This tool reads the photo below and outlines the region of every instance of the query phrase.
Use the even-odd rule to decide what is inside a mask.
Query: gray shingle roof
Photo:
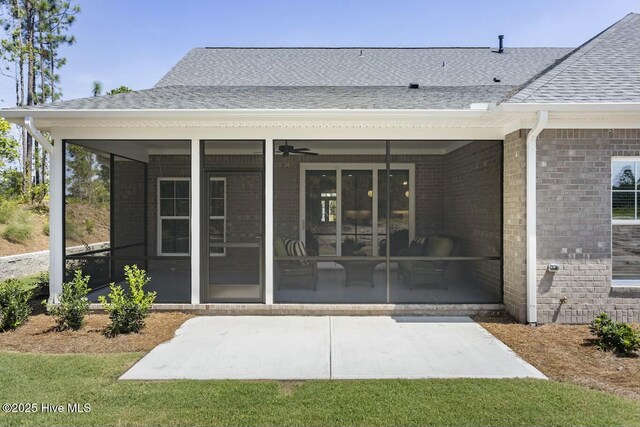
[[[472,102],[496,102],[505,97],[515,86],[497,85],[488,86],[430,87],[415,89],[409,89],[405,87],[277,87],[263,86],[243,87],[199,86],[176,86],[160,87],[128,93],[63,101],[30,107],[35,110],[154,109],[468,109]]]
[[[512,103],[562,103],[577,102],[581,103],[602,102],[640,102],[640,14],[630,14],[578,48],[559,64],[534,79],[506,102]]]
[[[423,86],[447,86],[520,85],[568,53],[572,49],[562,48],[506,48],[502,54],[495,53],[491,48],[197,48],[192,50],[171,69],[158,83],[156,87],[181,85],[194,86],[406,86],[410,83],[417,83]],[[493,78],[498,78],[501,83],[494,83]]]

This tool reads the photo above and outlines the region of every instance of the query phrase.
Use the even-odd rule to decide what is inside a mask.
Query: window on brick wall
[[[617,157],[612,159],[611,194],[612,240],[612,258],[614,283],[626,285],[633,282],[640,285],[640,211],[639,207],[640,199],[639,195],[640,185],[638,178],[640,171],[640,157],[621,158]]]
[[[159,178],[158,183],[158,255],[189,255],[190,251],[190,183],[189,178]]]

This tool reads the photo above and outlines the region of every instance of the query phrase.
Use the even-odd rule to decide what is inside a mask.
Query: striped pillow
[[[307,256],[306,249],[303,242],[299,240],[290,239],[284,238],[283,242],[288,255],[290,256],[303,257]]]
[[[426,244],[427,238],[425,237],[419,237],[421,238],[416,238],[411,242],[414,242],[419,245],[422,246]]]

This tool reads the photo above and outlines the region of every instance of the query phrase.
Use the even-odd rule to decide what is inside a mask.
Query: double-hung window
[[[612,243],[612,257],[614,285],[640,285],[640,179],[640,157],[614,157],[612,161],[611,191]]]
[[[190,254],[190,183],[189,178],[158,178],[158,255],[165,255],[184,256]]]

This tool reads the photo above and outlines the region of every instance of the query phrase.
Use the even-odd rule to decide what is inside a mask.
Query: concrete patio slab
[[[332,379],[407,378],[510,378],[522,377],[545,378],[543,374],[519,357],[510,349],[469,317],[332,317]]]
[[[121,379],[325,379],[330,375],[329,359],[330,331],[328,317],[312,317],[213,316],[192,318],[183,324],[173,339],[156,347],[123,375]]]
[[[177,331],[175,338],[156,347],[123,375],[120,379],[272,379],[281,380],[306,379],[441,378],[507,378],[522,377],[545,378],[539,371],[518,357],[515,353],[468,317],[380,317],[240,316],[210,316],[190,319]]]

